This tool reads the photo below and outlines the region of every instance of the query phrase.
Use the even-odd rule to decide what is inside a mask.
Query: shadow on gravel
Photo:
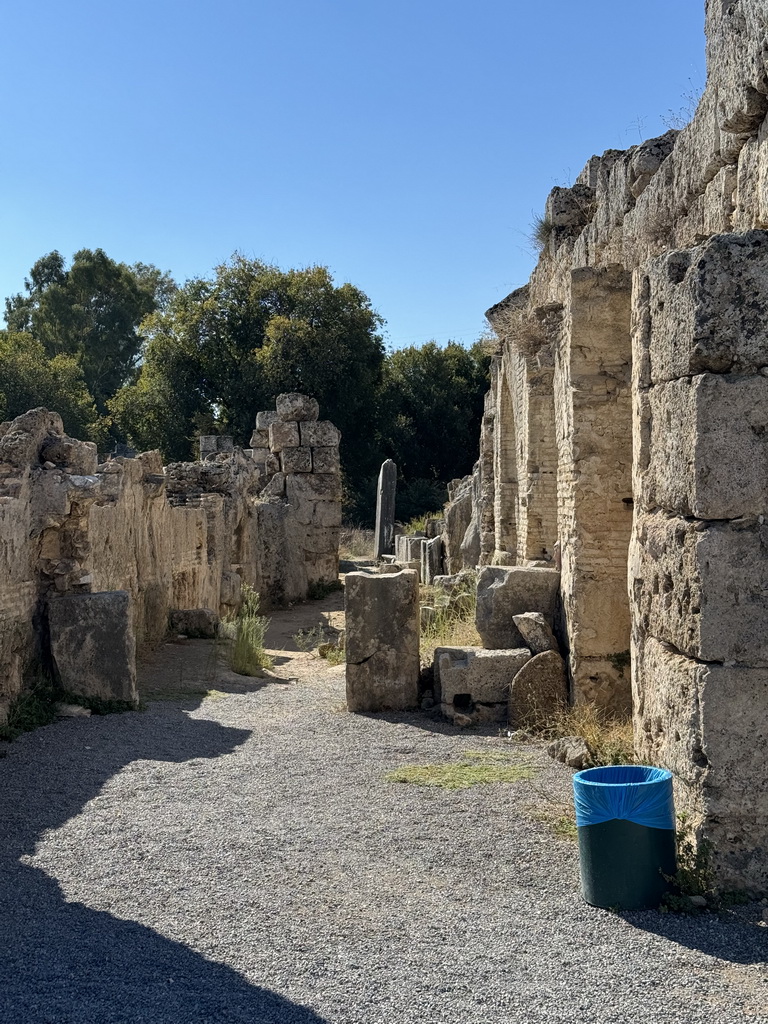
[[[468,739],[474,737],[500,737],[502,728],[501,723],[486,723],[464,728],[455,725],[449,721],[437,710],[424,711],[414,710],[403,712],[357,712],[358,717],[368,718],[374,721],[381,721],[393,724],[404,724],[428,732],[444,735],[455,736],[461,734],[465,735]]]
[[[630,925],[641,930],[653,933],[678,944],[733,964],[746,965],[768,963],[768,929],[740,920],[733,914],[685,915],[635,911],[618,914]]]
[[[136,713],[60,723],[23,736],[0,763],[0,1022],[7,1024],[249,1024],[325,1024],[320,1016],[269,991],[249,984],[238,972],[216,963],[142,925],[65,900],[57,882],[41,870],[21,861],[33,853],[41,833],[61,826],[98,793],[109,778],[136,759],[178,763],[195,758],[215,758],[231,752],[251,733],[188,717],[178,706],[165,705],[145,715]],[[162,902],[165,893],[157,891],[155,899]]]

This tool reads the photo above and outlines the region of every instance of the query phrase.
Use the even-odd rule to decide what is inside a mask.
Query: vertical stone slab
[[[619,265],[599,269],[583,268],[570,272],[570,297],[565,309],[562,336],[558,344],[555,381],[559,460],[559,534],[562,547],[561,593],[570,646],[569,657],[574,699],[593,702],[613,711],[628,711],[632,703],[629,671],[630,619],[626,586],[628,549],[632,525],[632,498],[631,307],[630,277]]]
[[[441,537],[437,537],[430,540],[425,539],[422,544],[421,551],[421,579],[424,584],[432,584],[436,576],[442,575],[443,571],[443,546]]]
[[[395,506],[397,479],[397,466],[393,461],[388,459],[382,464],[378,480],[374,544],[374,557],[378,558],[386,554],[394,554],[394,536]]]
[[[81,696],[137,703],[136,674],[136,646],[130,595],[123,590],[97,593],[70,594],[50,599],[48,608],[51,654],[57,680],[64,690]]]
[[[410,569],[391,574],[371,575],[364,573],[348,573],[345,582],[346,642],[346,681],[348,710],[355,712],[372,712],[386,710],[402,710],[416,706],[418,698],[419,662],[419,588],[418,573]]]

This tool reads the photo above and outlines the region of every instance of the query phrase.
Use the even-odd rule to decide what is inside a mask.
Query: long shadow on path
[[[57,828],[80,811],[110,777],[137,758],[176,763],[195,758],[215,758],[229,753],[248,738],[249,732],[191,718],[177,705],[167,705],[143,715],[138,713],[58,724],[20,738],[0,766],[0,1024],[235,1024],[324,1024],[322,1018],[268,990],[250,984],[233,969],[213,963],[178,942],[169,940],[144,926],[65,900],[55,879],[19,860],[33,853],[43,831]]]

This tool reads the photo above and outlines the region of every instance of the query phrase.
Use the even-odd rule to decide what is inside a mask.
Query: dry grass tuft
[[[435,612],[433,619],[422,625],[420,638],[421,662],[423,666],[433,663],[435,649],[439,647],[468,646],[482,646],[482,641],[475,625],[476,601],[476,576],[468,573],[465,578],[451,594],[440,588],[422,585],[420,589],[420,605],[434,608]]]
[[[374,531],[355,527],[342,527],[339,539],[339,557],[343,560],[353,560],[357,558],[373,558]]]
[[[591,753],[592,766],[635,763],[635,759],[632,722],[630,717],[619,717],[611,714],[591,703],[581,703],[562,709],[547,725],[544,731],[548,738],[554,739],[559,737],[578,736],[584,739]]]

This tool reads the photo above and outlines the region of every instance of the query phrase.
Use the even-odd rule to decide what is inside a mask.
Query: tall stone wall
[[[165,635],[170,610],[207,608],[220,616],[237,611],[243,581],[258,591],[265,609],[307,597],[309,586],[338,579],[338,529],[341,517],[338,433],[330,424],[297,421],[296,409],[311,401],[300,395],[281,396],[283,413],[270,414],[275,423],[314,440],[322,434],[322,445],[307,444],[311,465],[298,468],[280,448],[269,466],[250,451],[211,452],[204,462],[172,464],[164,468],[158,451],[99,463],[95,445],[67,437],[60,416],[39,408],[0,426],[0,722],[4,721],[11,701],[20,693],[30,668],[48,657],[47,606],[61,595],[123,591],[129,594],[132,625],[138,648],[154,645]]]
[[[720,882],[768,890],[768,768],[758,749],[768,732],[768,386],[768,13],[764,0],[709,0],[706,12],[708,82],[691,125],[623,151],[611,150],[590,159],[572,188],[555,188],[548,197],[542,228],[543,250],[529,283],[487,312],[499,340],[473,484],[472,522],[493,530],[494,552],[475,544],[471,525],[463,545],[452,536],[449,547],[467,562],[560,562],[562,617],[573,701],[589,700],[613,710],[633,708],[637,752],[642,760],[673,769],[678,802],[714,843]],[[455,482],[451,493],[466,502],[467,485]],[[461,519],[449,505],[446,522],[455,529]]]

